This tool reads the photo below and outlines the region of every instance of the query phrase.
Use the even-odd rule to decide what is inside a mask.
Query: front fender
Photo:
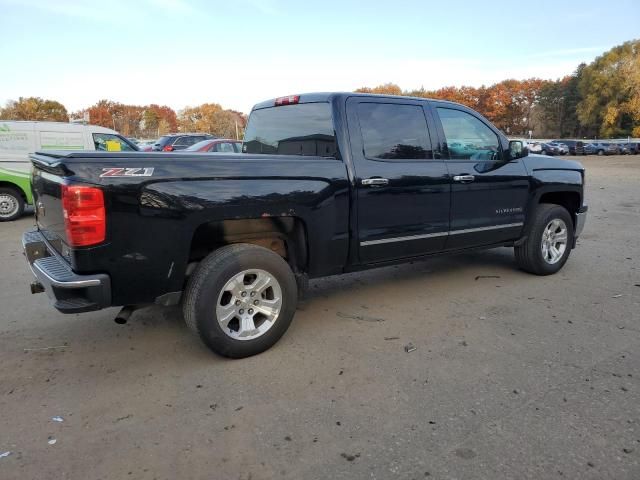
[[[531,196],[531,202],[535,204],[539,202],[541,196],[546,193],[557,192],[576,192],[580,198],[580,205],[582,205],[584,200],[584,188],[585,170],[581,163],[576,161],[560,159],[543,155],[531,154],[523,159],[526,167],[530,174],[532,195]]]

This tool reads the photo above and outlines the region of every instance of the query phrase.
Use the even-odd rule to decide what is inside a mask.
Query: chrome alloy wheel
[[[280,285],[276,278],[267,271],[259,269],[249,269],[241,272],[230,279],[225,285],[219,295],[216,305],[216,315],[222,330],[230,337],[237,340],[253,340],[265,334],[274,324],[278,318],[281,310],[283,297]]]
[[[559,261],[563,256],[566,250],[568,242],[568,232],[567,227],[564,221],[556,218],[549,222],[543,231],[541,246],[543,259],[549,264],[553,265]]]
[[[15,214],[19,207],[18,200],[14,196],[4,193],[0,194],[0,218],[8,218]]]

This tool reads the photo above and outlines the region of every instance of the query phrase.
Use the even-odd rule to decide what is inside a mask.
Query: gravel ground
[[[535,277],[516,270],[511,249],[459,255],[314,281],[287,335],[273,348],[262,355],[234,362],[211,354],[185,327],[179,309],[149,308],[136,312],[126,326],[114,324],[115,309],[67,317],[50,308],[46,296],[28,293],[31,274],[21,254],[20,234],[34,223],[31,217],[0,226],[0,475],[1,479],[216,479],[319,478],[342,479],[463,479],[639,479],[640,469],[640,157],[582,157],[587,169],[589,216],[584,233],[564,270],[552,277]],[[412,342],[417,350],[407,354],[403,345]]]

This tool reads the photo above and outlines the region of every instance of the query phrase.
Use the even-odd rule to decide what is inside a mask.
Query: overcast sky
[[[277,96],[314,91],[346,91],[393,81],[405,89],[488,84],[508,78],[558,78],[573,71],[580,62],[588,62],[609,48],[640,35],[640,0],[606,1],[598,0],[521,2],[499,1],[347,1],[233,0],[223,1],[169,0],[113,0],[97,2],[77,0],[0,0],[0,103],[23,96],[38,96],[60,101],[72,112],[104,98],[131,104],[164,103],[177,110],[189,105],[212,102],[247,113],[254,103]]]

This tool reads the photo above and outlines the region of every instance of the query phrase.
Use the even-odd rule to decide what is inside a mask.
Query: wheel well
[[[20,195],[24,201],[26,204],[27,202],[27,196],[23,189],[18,185],[13,183],[4,181],[0,181],[0,188],[9,188],[17,191]]]
[[[306,230],[303,222],[298,217],[265,217],[261,218],[213,221],[200,225],[193,234],[189,255],[189,263],[198,262],[214,250],[226,245],[238,243],[248,243],[268,248],[287,260],[294,272],[305,272],[307,264],[307,251]]]
[[[563,206],[572,216],[579,210],[581,201],[579,193],[575,192],[551,192],[543,194],[540,198],[539,203],[548,203]]]

